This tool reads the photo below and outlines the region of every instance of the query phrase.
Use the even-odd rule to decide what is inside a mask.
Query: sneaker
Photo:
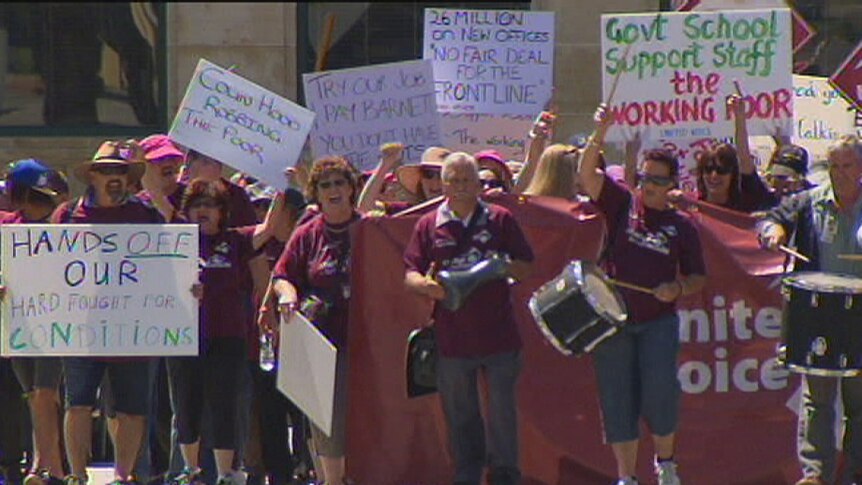
[[[88,477],[86,475],[82,477],[76,475],[70,474],[65,476],[63,480],[64,485],[87,485],[88,481]]]
[[[825,482],[824,482],[817,477],[806,477],[802,479],[798,481],[797,481],[795,485],[825,485]]]
[[[681,482],[677,474],[677,466],[675,462],[671,461],[664,461],[662,462],[656,462],[655,469],[658,480],[658,485],[681,485]]]
[[[231,473],[231,474],[222,476],[217,479],[216,485],[239,485],[240,482],[235,475],[236,474]]]
[[[628,478],[623,478],[619,479],[616,483],[616,485],[638,485],[638,480],[634,477],[626,477]]]
[[[169,485],[192,485],[201,483],[200,478],[203,472],[201,468],[197,467],[194,468],[186,467],[177,475],[168,481]]]
[[[45,470],[39,470],[37,471],[32,471],[27,474],[23,480],[23,485],[46,485],[46,482],[44,478]]]

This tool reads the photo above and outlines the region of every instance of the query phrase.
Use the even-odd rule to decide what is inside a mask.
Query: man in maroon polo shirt
[[[488,282],[476,289],[457,311],[449,311],[439,302],[445,298],[445,289],[427,274],[432,267],[441,270],[466,270],[481,261],[496,255],[509,257],[508,274],[517,280],[523,279],[530,270],[533,253],[517,222],[507,209],[480,201],[479,196],[482,191],[475,159],[466,153],[458,152],[446,157],[442,170],[444,201],[438,208],[419,219],[404,255],[406,267],[405,284],[408,289],[436,301],[433,313],[438,351],[437,382],[449,430],[450,446],[456,466],[454,484],[459,485],[479,485],[484,465],[489,465],[491,485],[514,485],[520,481],[515,385],[521,366],[520,351],[522,344],[513,315],[509,283],[504,279]],[[477,378],[480,371],[484,372],[489,388],[489,411],[487,443],[478,401]]]
[[[71,475],[65,478],[67,485],[79,485],[87,482],[85,467],[87,463],[92,435],[92,411],[103,375],[107,373],[115,399],[114,407],[117,413],[118,425],[114,440],[115,484],[130,483],[132,471],[146,427],[146,419],[149,409],[150,382],[149,377],[149,358],[121,358],[63,357],[62,361],[66,382],[65,442]],[[144,174],[144,163],[141,148],[133,143],[107,141],[102,144],[92,159],[76,167],[75,175],[88,186],[83,197],[60,204],[51,216],[51,222],[57,224],[79,223],[96,224],[127,223],[132,224],[161,224],[165,221],[160,211],[130,194],[130,187]],[[167,204],[163,198],[157,202],[163,207]]]

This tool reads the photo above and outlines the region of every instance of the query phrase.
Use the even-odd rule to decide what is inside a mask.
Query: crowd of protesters
[[[596,132],[582,144],[552,143],[554,114],[543,112],[530,129],[526,160],[508,161],[494,149],[471,154],[444,147],[427,147],[419,164],[403,165],[404,146],[397,142],[381,145],[379,166],[363,175],[344,157],[328,155],[286,170],[288,190],[279,192],[245,174],[225,179],[223,161],[175,145],[166,135],[103,143],[92,158],[76,166],[73,173],[87,188],[82,196],[71,199],[65,176],[37,159],[18,160],[7,167],[1,223],[195,223],[200,227],[200,282],[189,289],[200,301],[200,351],[197,357],[144,358],[48,357],[0,359],[0,462],[7,483],[31,485],[84,484],[93,452],[93,409],[100,410],[113,446],[114,479],[117,484],[154,482],[184,485],[206,482],[221,485],[310,483],[317,479],[328,485],[351,483],[345,464],[347,345],[349,322],[351,228],[364,217],[381,217],[438,205],[437,209],[419,221],[405,257],[407,288],[436,301],[446,297],[432,275],[440,269],[468,269],[475,261],[462,258],[460,242],[450,249],[436,246],[440,231],[459,241],[483,227],[488,234],[479,251],[505,255],[509,277],[523,279],[534,256],[511,212],[482,200],[482,193],[511,193],[596,203],[619,234],[607,244],[617,274],[640,278],[644,270],[633,269],[633,257],[649,258],[648,251],[622,238],[657,224],[675,225],[681,243],[643,283],[655,288],[654,296],[625,294],[639,320],[662,332],[656,358],[667,371],[647,385],[645,376],[623,371],[618,362],[633,355],[621,338],[596,354],[607,443],[613,445],[621,484],[634,484],[638,419],[652,421],[659,483],[680,484],[673,456],[679,390],[675,370],[678,345],[672,302],[703,287],[705,274],[696,233],[678,210],[708,204],[762,216],[776,227],[792,228],[794,211],[802,210],[797,197],[814,187],[805,177],[811,164],[805,148],[780,140],[762,174],[756,170],[739,97],[730,97],[729,108],[736,117],[736,144],[721,144],[698,155],[695,193],[677,190],[679,167],[676,157],[666,150],[650,150],[638,159],[639,141],[626,144],[623,177],[613,178],[602,147],[608,120],[603,106],[597,110]],[[496,305],[500,318],[479,315],[473,300],[459,310],[435,309],[441,353],[438,382],[449,429],[456,484],[477,484],[485,466],[494,485],[519,483],[514,389],[521,366],[519,338],[508,305]],[[279,317],[297,312],[307,317],[338,349],[332,433],[323,433],[276,389],[274,373],[258,366],[261,341],[271,341]],[[847,232],[859,227],[857,189],[862,171],[862,141],[848,136],[838,143],[826,162],[830,175],[853,179],[836,210],[851,201]],[[477,368],[490,372],[494,413],[486,445],[475,393]],[[811,451],[813,440],[801,460],[806,478],[830,477],[831,458]],[[492,341],[480,343],[449,322],[479,321]],[[501,282],[477,297],[509,301],[507,285]],[[805,406],[831,407],[832,399],[807,397]],[[770,248],[786,239],[774,230],[763,235]]]

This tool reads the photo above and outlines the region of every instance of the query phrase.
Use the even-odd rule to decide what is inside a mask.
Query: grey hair
[[[448,177],[448,173],[453,169],[450,167],[461,166],[469,166],[478,181],[479,175],[479,167],[477,162],[473,156],[464,152],[453,152],[444,159],[441,171],[441,180],[445,181]]]
[[[862,163],[862,139],[856,135],[842,135],[836,142],[830,145],[827,151],[827,161],[831,162],[832,158],[837,152],[848,151],[852,151],[855,153],[858,162]]]

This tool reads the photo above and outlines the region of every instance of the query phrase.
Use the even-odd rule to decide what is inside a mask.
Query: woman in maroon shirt
[[[271,221],[267,220],[257,233],[228,228],[230,197],[223,185],[217,181],[197,179],[189,184],[183,196],[181,211],[190,222],[198,224],[200,229],[200,254],[203,266],[200,279],[203,287],[200,311],[200,351],[197,357],[173,357],[167,359],[170,393],[178,431],[178,440],[185,465],[185,471],[176,478],[177,482],[194,483],[201,472],[199,466],[200,438],[204,403],[210,406],[212,422],[212,442],[220,485],[239,483],[232,464],[238,444],[237,428],[240,373],[246,361],[247,330],[245,309],[240,301],[243,294],[247,293],[242,276],[255,264],[267,265],[266,260],[256,252],[269,235]]]
[[[359,174],[344,158],[331,156],[316,160],[313,165],[306,191],[309,202],[318,204],[321,213],[296,229],[277,263],[273,273],[273,288],[278,296],[280,313],[289,321],[292,312],[301,311],[332,343],[338,349],[333,417],[331,435],[327,435],[312,425],[312,438],[320,458],[326,485],[342,485],[345,474],[344,450],[345,446],[347,375],[347,347],[348,307],[350,295],[350,227],[361,218],[354,208],[359,189]]]

